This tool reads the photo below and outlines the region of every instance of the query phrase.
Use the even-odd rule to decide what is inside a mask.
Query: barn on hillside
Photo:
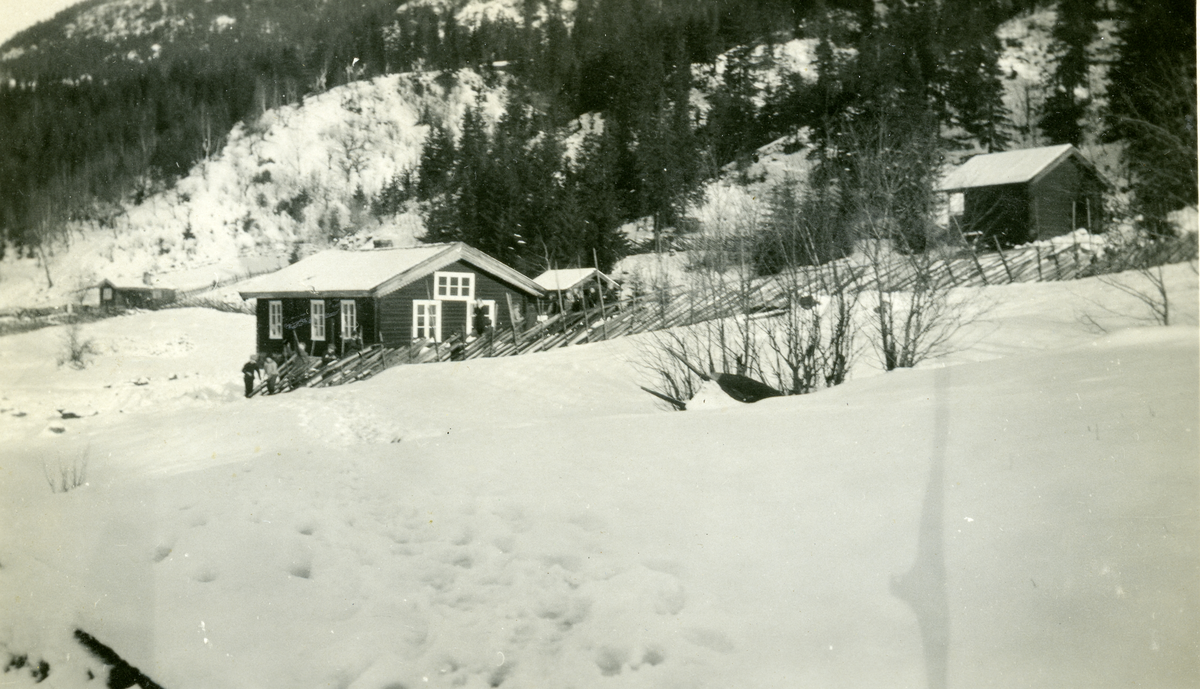
[[[155,287],[140,285],[117,284],[105,278],[97,286],[99,307],[105,310],[118,310],[128,308],[143,308],[150,309],[159,308],[176,301],[176,292],[173,288]]]
[[[407,248],[364,251],[331,250],[317,253],[277,272],[252,279],[239,286],[242,299],[257,299],[257,352],[277,355],[288,345],[319,356],[331,350],[340,355],[350,349],[379,343],[390,347],[408,346],[415,340],[443,341],[456,334],[464,338],[481,328],[523,326],[536,315],[536,301],[545,294],[532,279],[496,259],[460,242]]]
[[[1108,184],[1089,161],[1073,146],[1066,144],[974,156],[948,174],[938,188],[950,195],[951,223],[957,225],[968,239],[974,238],[989,247],[997,243],[1009,246],[1065,234],[1081,228],[1098,233],[1104,228],[1103,193]]]

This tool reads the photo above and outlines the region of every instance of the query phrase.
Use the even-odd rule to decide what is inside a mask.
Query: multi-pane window
[[[325,304],[323,300],[310,300],[311,337],[312,341],[323,341],[326,339],[325,316]]]
[[[351,339],[356,337],[358,324],[357,321],[356,302],[352,300],[340,300],[340,308],[341,334],[343,339]]]
[[[436,298],[441,299],[454,299],[471,300],[474,295],[473,289],[474,283],[472,273],[435,272]]]
[[[268,311],[269,339],[283,339],[283,324],[282,301],[268,301]]]
[[[439,303],[435,300],[413,300],[413,319],[412,338],[417,339],[431,339],[435,341],[440,341]]]

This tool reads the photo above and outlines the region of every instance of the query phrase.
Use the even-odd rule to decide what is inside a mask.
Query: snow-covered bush
[[[83,369],[88,365],[91,356],[97,353],[97,349],[93,339],[83,337],[81,323],[77,320],[73,320],[66,328],[63,333],[63,345],[57,362],[60,367],[65,364],[77,369]]]

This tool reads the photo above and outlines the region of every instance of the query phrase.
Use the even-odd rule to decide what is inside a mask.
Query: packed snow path
[[[823,393],[698,412],[664,413],[637,387],[636,342],[611,342],[523,357],[395,368],[356,385],[243,401],[237,371],[254,332],[249,317],[200,311],[142,313],[88,326],[117,347],[82,371],[54,367],[54,329],[1,339],[5,451],[0,467],[0,653],[25,654],[52,667],[45,687],[103,686],[101,670],[73,639],[73,629],[85,629],[165,687],[515,687],[936,686],[942,672],[949,687],[1193,686],[1198,675],[1200,536],[1195,274],[1182,265],[1172,272],[1183,327],[1138,327],[1138,317],[1094,311],[1111,334],[1088,332],[1078,316],[1122,297],[1095,280],[992,288],[1000,303],[951,366],[869,375]],[[88,486],[51,494],[43,473],[45,463],[69,462],[88,452]],[[57,410],[90,402],[90,412],[65,421]],[[13,671],[3,681],[32,687],[30,674]]]

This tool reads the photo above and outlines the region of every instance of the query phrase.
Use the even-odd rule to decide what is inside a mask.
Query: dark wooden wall
[[[269,298],[258,298],[256,308],[256,332],[257,352],[280,355],[284,350],[285,344],[299,342],[304,344],[309,354],[321,357],[331,346],[340,354],[345,336],[340,330],[340,303],[343,298],[325,298],[326,338],[324,343],[312,341],[311,312],[311,298],[290,298],[280,299],[283,307],[283,339],[269,339]],[[354,298],[357,306],[357,321],[363,332],[363,345],[369,345],[378,341],[374,303],[369,297]]]
[[[434,276],[431,274],[379,299],[379,332],[383,342],[390,346],[408,345],[412,340],[412,301],[417,300],[431,300],[435,298]],[[528,317],[534,312],[532,299],[493,276],[463,262],[457,262],[438,271],[469,273],[475,275],[475,300],[493,300],[496,305],[496,321],[493,325],[498,328],[511,328],[506,296],[510,294],[514,304]],[[468,333],[469,319],[465,302],[448,300],[443,302],[441,311],[443,339],[448,339],[453,332]]]
[[[997,241],[1004,245],[1022,244],[1030,234],[1028,197],[1025,185],[1003,185],[970,189],[964,192],[963,232],[980,234],[984,245],[990,247]]]
[[[1031,240],[1044,239],[1068,233],[1080,227],[1085,227],[1092,231],[1100,231],[1102,224],[1102,197],[1099,185],[1094,176],[1074,159],[1068,159],[1030,186],[1030,196],[1033,200],[1030,209]],[[1087,211],[1090,206],[1092,217],[1091,226],[1088,225]],[[1073,221],[1072,212],[1073,204],[1075,216]]]
[[[160,307],[175,301],[175,293],[174,289],[160,288],[131,289],[114,287],[109,284],[102,284],[99,288],[100,306],[108,308],[144,308],[151,309]],[[104,291],[106,287],[112,290],[112,299],[104,300]]]

